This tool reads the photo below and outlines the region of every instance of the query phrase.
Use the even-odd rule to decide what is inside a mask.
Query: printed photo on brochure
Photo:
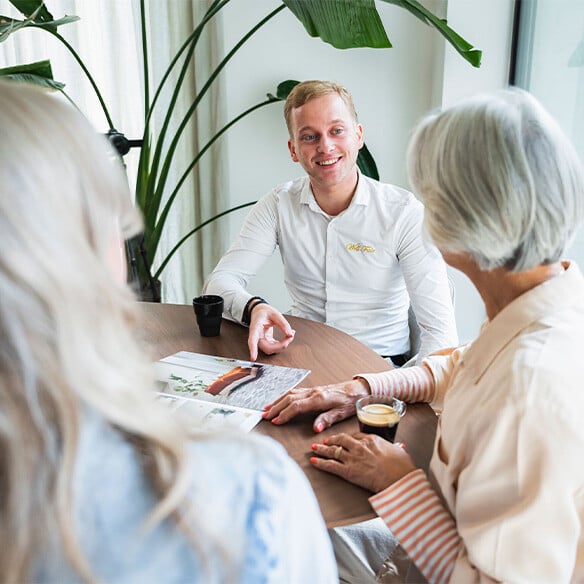
[[[221,427],[236,427],[248,432],[260,421],[264,406],[272,402],[302,381],[310,371],[305,369],[285,367],[182,351],[155,362],[160,398],[194,427],[211,430]]]

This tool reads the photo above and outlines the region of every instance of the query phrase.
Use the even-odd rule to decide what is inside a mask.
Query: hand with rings
[[[398,443],[394,444],[372,434],[357,433],[353,435],[345,434],[334,435],[322,441],[322,444],[314,443],[311,448],[316,456],[311,457],[310,461],[315,468],[334,474],[351,482],[375,492],[379,492],[397,481],[416,468],[411,458],[404,449],[403,445]]]

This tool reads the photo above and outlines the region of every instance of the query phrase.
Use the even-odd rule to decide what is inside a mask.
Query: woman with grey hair
[[[123,239],[141,228],[119,160],[83,118],[69,106],[28,86],[0,82],[0,308],[0,571],[2,582],[249,582],[335,582],[337,577],[332,551],[316,500],[303,473],[276,443],[257,436],[224,433],[192,435],[155,397],[153,368],[135,340],[132,325],[137,316],[137,304],[125,282]]]
[[[441,412],[430,470],[432,484],[403,449],[372,435],[335,435],[314,447],[313,465],[374,491],[370,503],[429,582],[563,582],[584,580],[584,400],[580,363],[584,337],[584,280],[576,264],[561,258],[584,215],[584,172],[572,145],[539,103],[524,90],[507,90],[496,94],[472,98],[423,120],[414,133],[408,155],[411,182],[425,206],[425,227],[447,262],[470,278],[484,301],[487,317],[477,339],[465,346],[426,358],[420,367],[359,376],[350,382],[287,394],[268,411],[283,423],[299,412],[325,409],[324,422],[328,425],[354,411],[354,402],[360,394],[394,395],[406,401],[425,401]]]

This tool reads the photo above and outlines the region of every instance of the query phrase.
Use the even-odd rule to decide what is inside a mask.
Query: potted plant
[[[194,227],[177,242],[155,270],[151,269],[169,213],[186,178],[212,144],[239,120],[264,106],[284,100],[297,81],[289,80],[280,83],[273,93],[268,93],[265,100],[250,107],[221,128],[193,157],[174,185],[169,184],[169,173],[177,144],[201,100],[225,66],[247,40],[282,10],[290,10],[300,21],[309,35],[317,37],[339,49],[359,47],[387,48],[391,47],[373,0],[336,0],[330,3],[319,0],[285,0],[251,29],[223,58],[196,96],[186,112],[177,111],[177,102],[187,72],[196,56],[196,46],[206,25],[233,0],[214,0],[169,64],[163,77],[152,85],[155,89],[150,97],[149,50],[146,40],[146,13],[144,0],[137,0],[141,3],[142,53],[146,108],[143,134],[138,143],[141,148],[134,194],[136,203],[143,213],[145,226],[143,235],[128,245],[130,271],[139,282],[144,298],[160,300],[158,281],[171,258],[185,241],[204,226],[230,212],[251,205],[254,201],[228,209]],[[42,0],[8,0],[23,16],[22,20],[0,15],[0,42],[5,41],[21,29],[34,27],[52,35],[65,45],[89,81],[100,103],[109,127],[108,136],[123,157],[133,143],[117,130],[100,91],[81,57],[59,32],[59,27],[80,20],[75,15],[55,19]],[[415,0],[382,0],[402,8],[440,32],[466,60],[476,67],[480,65],[481,52],[473,47],[448,26],[445,20],[440,19]],[[64,92],[64,85],[53,79],[50,60],[0,69],[0,75],[11,79],[31,82]],[[358,162],[364,173],[377,178],[376,162],[365,147]],[[151,125],[152,117],[157,108],[166,112],[161,128],[154,133]],[[161,99],[162,91],[169,83],[170,73],[176,69],[179,74],[166,102]],[[169,132],[170,120],[177,116],[181,120],[176,130]]]

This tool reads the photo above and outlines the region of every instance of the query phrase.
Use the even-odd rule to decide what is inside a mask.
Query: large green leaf
[[[9,0],[14,7],[26,17],[25,22],[41,25],[50,30],[56,33],[57,29],[52,15],[48,10],[44,3],[44,0]]]
[[[339,49],[362,47],[385,48],[391,47],[373,0],[283,0],[284,3],[301,22],[310,36],[319,37],[324,41]]]
[[[49,59],[41,61],[4,68],[0,68],[0,77],[10,80],[31,83],[46,88],[57,90],[62,90],[66,85],[53,79],[52,69]]]
[[[61,91],[65,86],[65,84],[44,77],[31,74],[11,74],[3,76],[3,78],[16,82],[26,83],[52,90]]]
[[[276,95],[276,99],[281,100],[285,100],[288,96],[292,89],[300,82],[296,80],[287,80],[282,82],[277,86]],[[272,94],[268,94],[268,97],[274,97],[270,95]]]
[[[19,20],[0,15],[0,42],[6,41],[7,38],[12,34],[23,28],[32,27],[46,29],[55,32],[59,26],[71,23],[79,20],[79,17],[74,15],[65,16],[57,20],[44,23],[45,22],[36,22],[31,19]]]
[[[387,48],[392,46],[387,36],[373,0],[282,0],[286,5],[301,22],[310,36],[317,37],[339,49],[360,47]],[[467,61],[476,67],[480,66],[482,52],[474,47],[447,25],[447,21],[436,16],[416,0],[381,0],[406,10],[426,24],[435,27]]]
[[[34,74],[46,78],[53,79],[52,68],[49,60],[43,60],[41,61],[2,68],[0,68],[0,75],[4,76],[16,74]]]
[[[48,10],[44,3],[44,0],[9,0],[12,5],[28,19],[29,18],[38,23],[45,23],[52,22],[54,19],[52,15]]]
[[[482,51],[477,49],[447,25],[447,20],[439,18],[427,9],[416,0],[381,0],[383,1],[402,8],[406,10],[426,24],[435,27],[466,60],[475,67],[480,67],[482,55]]]
[[[12,34],[17,31],[30,25],[31,21],[23,20],[25,21],[16,20],[6,16],[0,15],[0,42],[4,41]]]
[[[364,143],[362,148],[359,151],[357,159],[357,164],[362,173],[367,176],[376,180],[379,180],[379,174],[377,166],[375,161],[365,143]]]

